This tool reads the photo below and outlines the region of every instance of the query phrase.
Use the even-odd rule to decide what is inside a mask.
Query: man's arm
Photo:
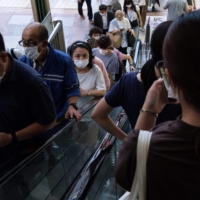
[[[93,23],[95,24],[93,25],[98,27],[98,13],[94,13],[94,22]]]
[[[91,118],[94,120],[105,130],[119,139],[122,140],[127,136],[121,129],[117,127],[110,117],[108,116],[109,114],[113,109],[113,107],[110,107],[105,100],[105,98],[103,98],[96,106],[93,111],[91,115]]]
[[[78,99],[78,96],[73,96],[68,99],[68,104],[69,106],[66,113],[65,114],[65,118],[69,119],[75,117],[78,122],[80,121],[82,116],[81,115],[75,108],[73,105],[74,104],[76,104]]]
[[[168,1],[166,1],[163,6],[164,11],[165,10],[168,9]]]
[[[69,57],[67,58],[66,59],[66,70],[64,79],[65,83],[64,82],[65,86],[63,93],[64,91],[65,102],[67,110],[65,113],[65,118],[69,119],[75,117],[77,121],[80,121],[81,117],[81,114],[71,105],[69,107],[69,104],[75,104],[77,103],[77,100],[80,95],[79,82],[76,71],[75,70],[74,64],[71,58]]]
[[[56,121],[55,119],[54,121],[53,121],[47,125],[42,125],[36,122],[35,122],[24,128],[16,132],[15,132],[17,140],[20,141],[21,141],[32,138],[45,132],[50,129],[55,125]],[[2,147],[8,145],[12,143],[12,135],[8,133],[0,132],[0,147]]]

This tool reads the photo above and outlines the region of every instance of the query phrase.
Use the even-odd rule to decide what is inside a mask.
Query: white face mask
[[[81,69],[85,68],[88,64],[89,63],[89,59],[84,59],[86,60],[74,60],[74,63],[77,68]]]
[[[99,49],[100,54],[105,55],[108,51],[108,50]]]
[[[100,12],[99,13],[101,16],[105,16],[106,15],[106,11],[105,13],[100,13]]]
[[[0,83],[1,81],[4,77],[6,73],[5,68],[4,66],[4,71],[2,75],[1,77],[0,75]]]
[[[35,60],[39,57],[43,50],[40,52],[38,52],[38,47],[40,44],[38,46],[30,47],[24,47],[24,52],[26,56],[27,57],[32,60]]]
[[[126,5],[126,7],[130,8],[131,7],[131,3],[130,5]]]
[[[100,36],[97,36],[93,37],[95,40],[97,40],[101,37]]]

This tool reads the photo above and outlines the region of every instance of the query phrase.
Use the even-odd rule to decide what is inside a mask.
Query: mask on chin
[[[105,55],[107,55],[105,54],[109,51],[107,50],[99,49],[100,54]]]
[[[131,7],[131,3],[130,5],[126,5],[127,8],[130,8]]]
[[[100,36],[97,36],[93,37],[95,40],[97,40],[101,37]]]
[[[106,11],[105,13],[98,13],[102,16],[105,16],[106,15]]]
[[[88,64],[89,63],[89,59],[84,59],[86,60],[74,60],[74,63],[77,68],[81,69],[85,68]]]

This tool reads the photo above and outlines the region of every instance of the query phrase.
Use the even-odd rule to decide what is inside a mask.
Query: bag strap
[[[147,160],[150,142],[152,132],[141,130],[140,130],[138,138],[137,147],[136,166],[135,174],[132,186],[131,191],[129,198],[129,200],[136,200],[137,198],[137,196],[139,196],[139,200],[146,200],[146,170]]]

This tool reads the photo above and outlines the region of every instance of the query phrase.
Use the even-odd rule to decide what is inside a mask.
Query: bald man
[[[69,56],[65,53],[55,49],[48,43],[48,32],[45,26],[37,22],[33,22],[26,26],[22,34],[22,40],[18,42],[24,49],[25,55],[18,59],[26,63],[32,67],[36,70],[42,75],[46,82],[49,87],[53,97],[56,109],[57,120],[61,120],[65,118],[71,118],[75,117],[78,122],[81,118],[81,114],[77,111],[76,103],[79,96],[80,96],[79,83],[73,62]]]

